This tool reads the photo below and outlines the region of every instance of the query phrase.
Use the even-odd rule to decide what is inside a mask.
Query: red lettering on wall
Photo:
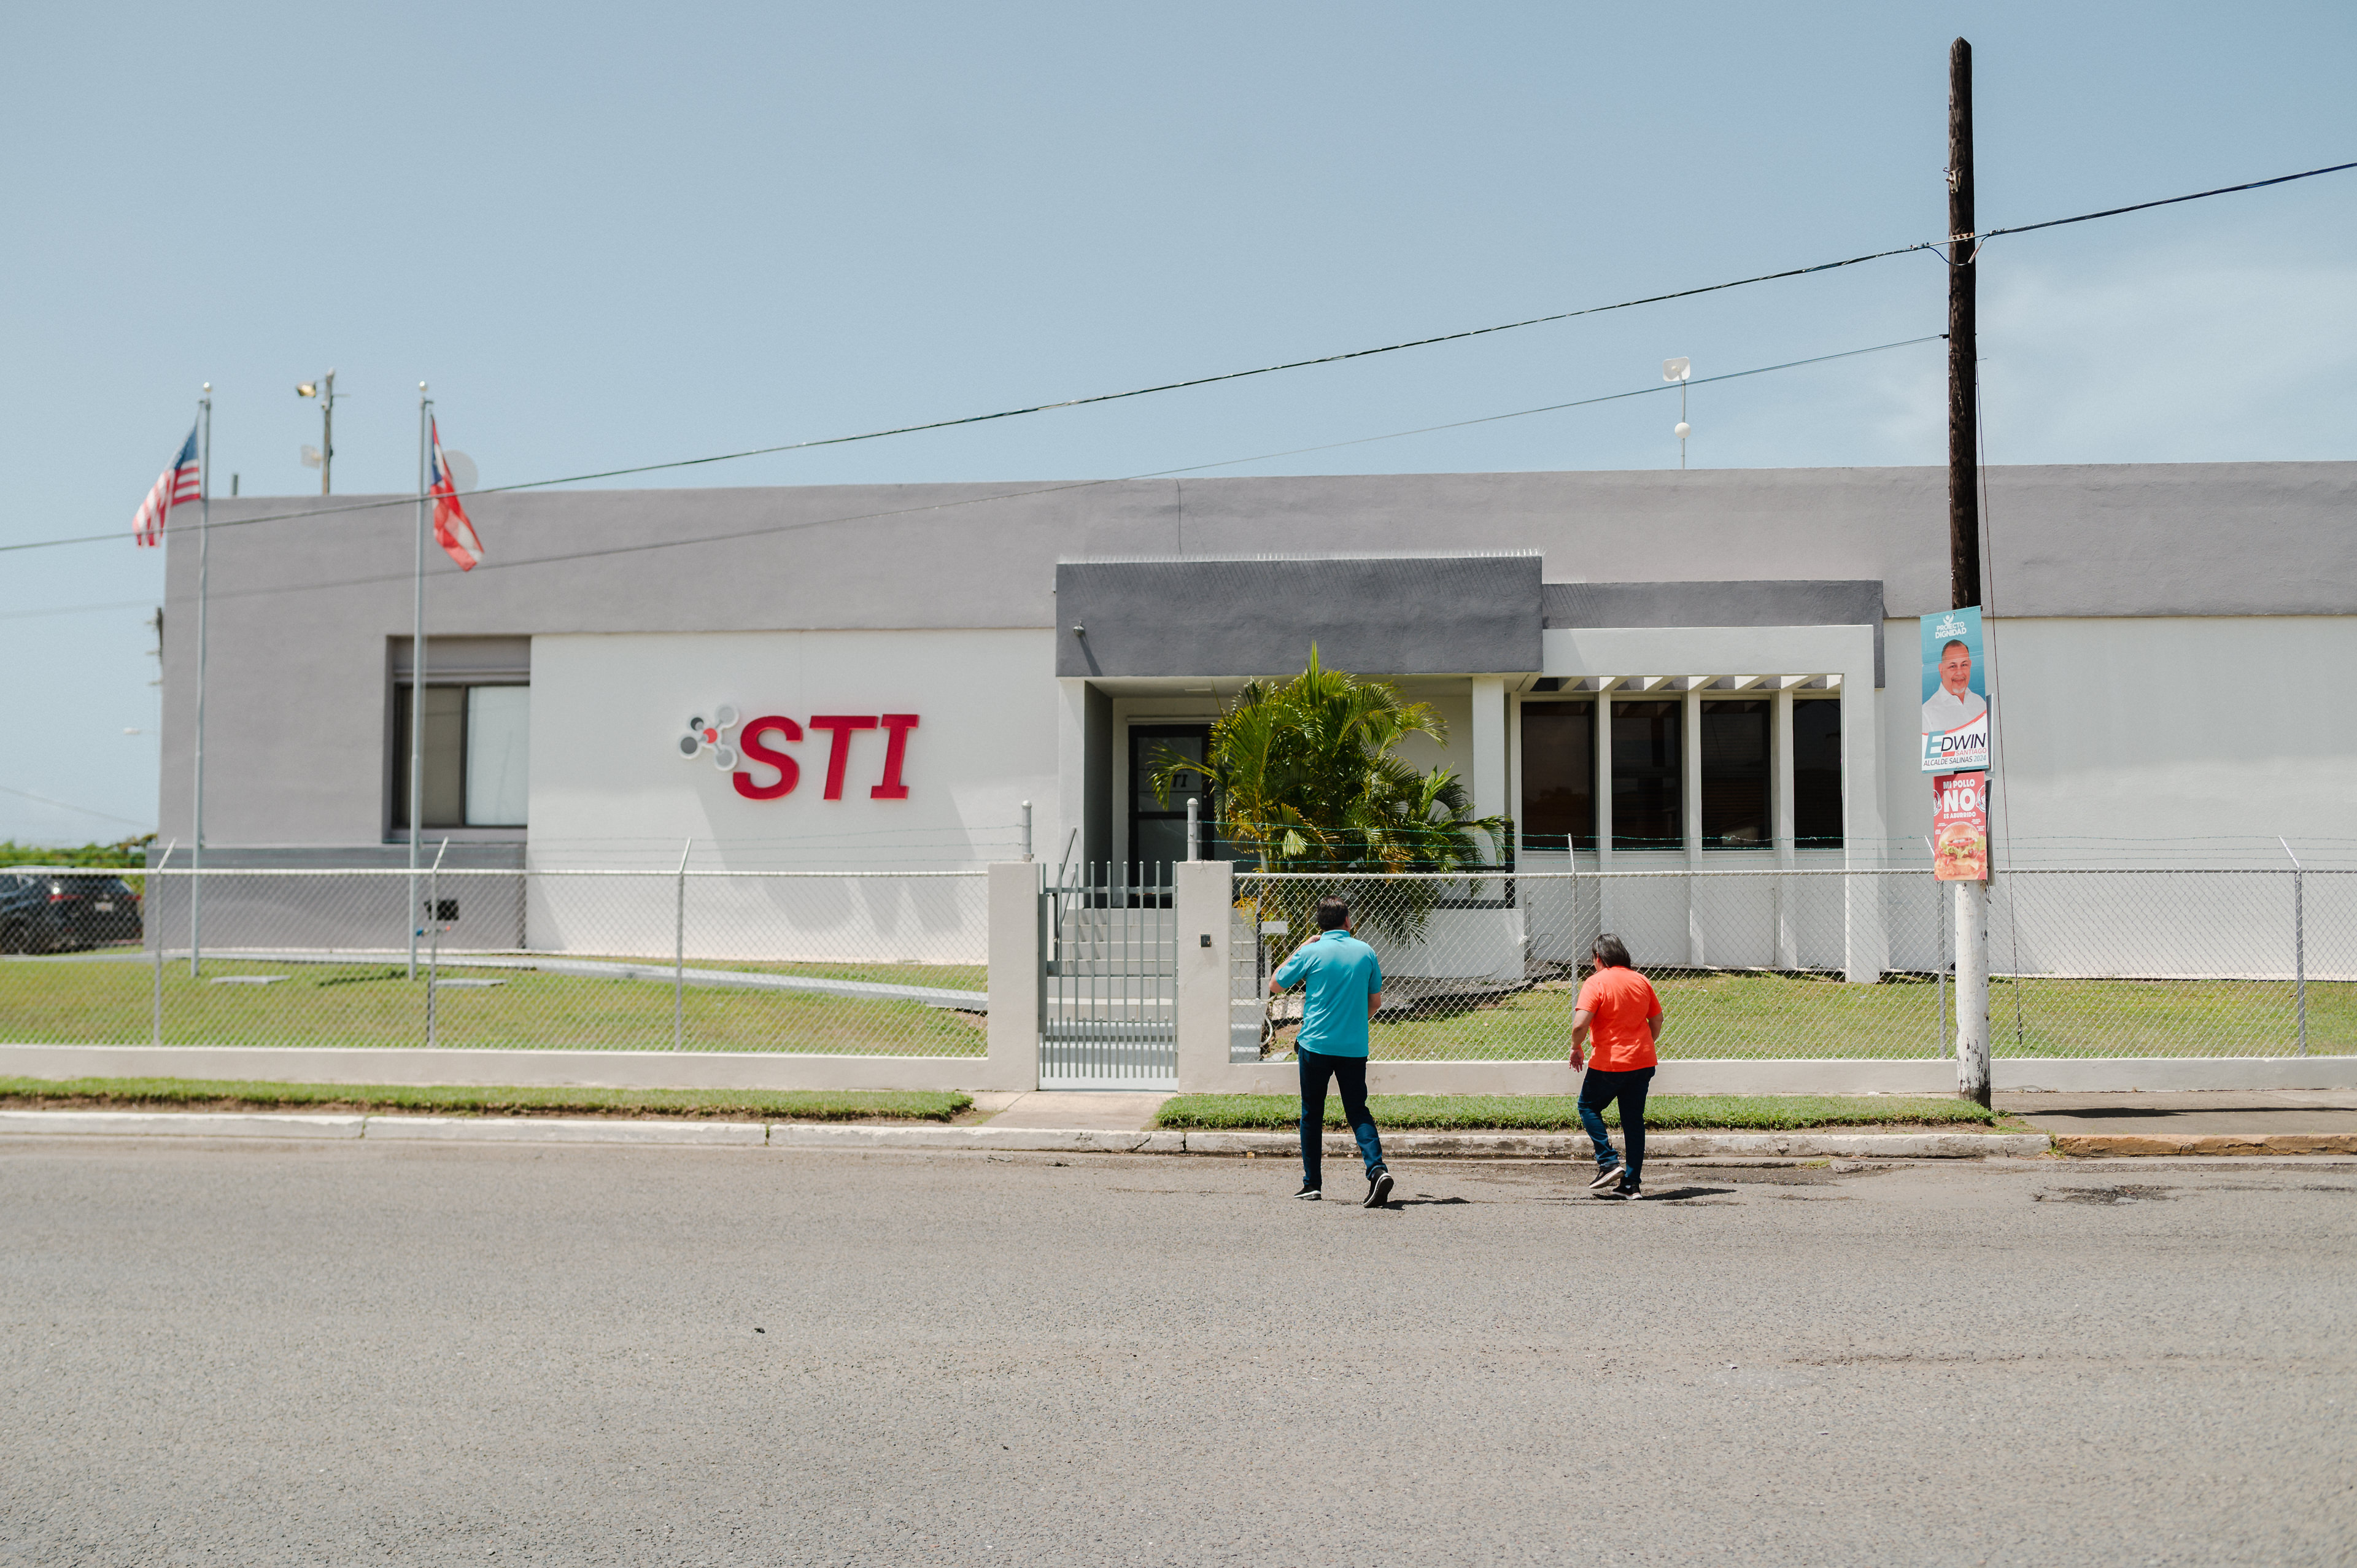
[[[746,760],[776,768],[779,776],[772,784],[756,785],[751,772],[740,770],[731,775],[735,789],[741,795],[751,800],[772,800],[791,792],[799,779],[799,766],[795,759],[764,744],[760,737],[767,732],[779,732],[789,744],[803,739],[802,727],[791,719],[777,714],[752,719],[742,730],[739,747]]]
[[[851,736],[854,731],[876,729],[878,721],[877,715],[815,715],[809,721],[812,730],[828,730],[833,731],[823,797],[827,800],[840,800],[848,758]]]
[[[919,715],[909,714],[886,714],[881,715],[881,725],[888,733],[888,746],[881,782],[870,789],[871,799],[906,800],[909,792],[902,779],[908,732],[919,726]]]

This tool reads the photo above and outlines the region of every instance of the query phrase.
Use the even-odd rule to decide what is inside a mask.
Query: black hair
[[[1320,898],[1316,910],[1317,922],[1321,932],[1346,929],[1350,919],[1351,910],[1347,901],[1338,897],[1328,896]]]
[[[1612,967],[1633,967],[1628,949],[1621,937],[1606,931],[1598,937],[1593,946],[1592,954],[1598,968]]]

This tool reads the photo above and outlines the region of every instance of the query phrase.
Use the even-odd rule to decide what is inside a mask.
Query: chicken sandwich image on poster
[[[1935,778],[1932,845],[1935,879],[1941,881],[1964,880],[1986,881],[1988,873],[1987,773],[1969,772]]]
[[[1921,617],[1922,771],[1932,774],[1989,768],[1991,724],[1983,664],[1982,616],[1978,607],[1969,607]]]

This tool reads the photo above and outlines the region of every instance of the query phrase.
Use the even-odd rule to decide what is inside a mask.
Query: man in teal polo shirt
[[[1381,1207],[1388,1200],[1394,1183],[1383,1160],[1378,1133],[1365,1103],[1370,1024],[1381,1005],[1383,977],[1374,950],[1354,936],[1349,905],[1339,897],[1321,898],[1316,913],[1320,934],[1297,950],[1269,981],[1273,996],[1301,983],[1305,988],[1303,1021],[1295,1039],[1303,1106],[1299,1126],[1306,1180],[1297,1198],[1320,1200],[1323,1115],[1329,1076],[1339,1088],[1345,1114],[1364,1159],[1369,1184],[1365,1207]]]

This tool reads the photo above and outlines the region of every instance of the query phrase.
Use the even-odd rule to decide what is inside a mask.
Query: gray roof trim
[[[1543,585],[1544,625],[1549,628],[1717,627],[1866,625],[1875,629],[1876,686],[1883,685],[1883,627],[1886,617],[1884,584],[1878,580],[1832,580],[1551,583]]]
[[[1542,558],[1544,553],[1538,550],[1452,551],[1386,551],[1352,550],[1236,553],[1203,553],[1180,555],[1163,553],[1059,555],[1058,564],[1121,564],[1200,563],[1235,563],[1380,560],[1435,560]]]
[[[1536,553],[1491,555],[1064,563],[1056,567],[1058,675],[1089,677],[1285,675],[1304,668],[1313,643],[1328,666],[1383,676],[1536,672],[1542,660],[1542,560]]]

